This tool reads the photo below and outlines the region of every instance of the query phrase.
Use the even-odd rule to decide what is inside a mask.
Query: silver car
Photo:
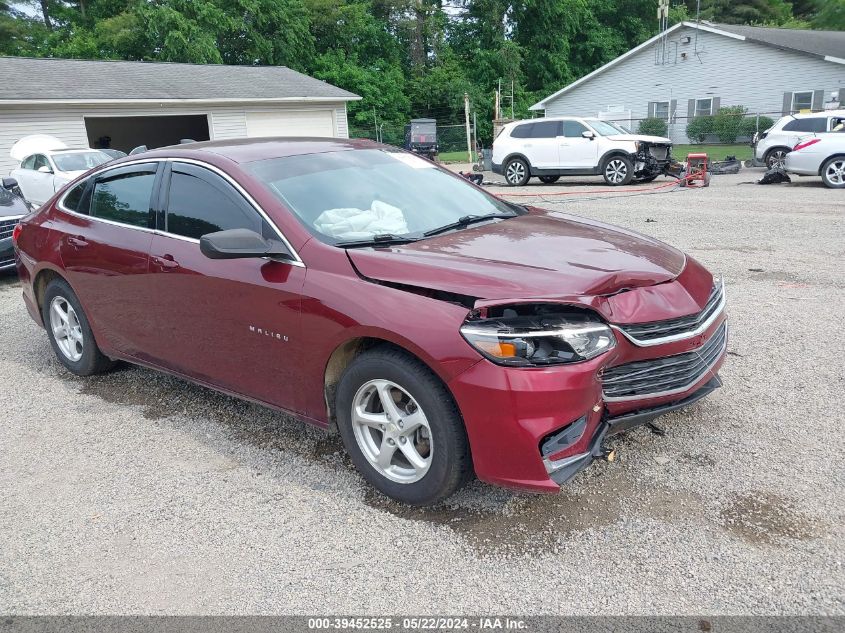
[[[802,138],[785,158],[785,169],[788,173],[802,175],[820,176],[827,187],[834,188],[845,188],[845,132],[830,132]]]

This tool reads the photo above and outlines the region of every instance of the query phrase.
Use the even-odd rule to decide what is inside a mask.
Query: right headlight
[[[461,327],[461,333],[468,342],[483,355],[494,362],[504,365],[529,367],[554,365],[588,360],[611,350],[617,343],[610,326],[583,315],[572,315],[563,313],[532,316],[509,316],[468,321]]]

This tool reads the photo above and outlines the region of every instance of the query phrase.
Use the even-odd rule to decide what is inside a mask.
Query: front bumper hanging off
[[[705,397],[721,386],[721,379],[716,375],[692,394],[680,400],[611,417],[605,415],[594,433],[587,451],[557,460],[544,459],[543,461],[550,478],[558,485],[564,484],[597,459],[605,459],[611,453],[604,446],[604,441],[610,436],[649,422],[662,415],[690,405]]]

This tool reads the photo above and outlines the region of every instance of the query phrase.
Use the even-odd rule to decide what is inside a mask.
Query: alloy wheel
[[[783,169],[785,166],[785,160],[787,153],[785,150],[776,150],[770,153],[769,160],[769,168],[774,168]]]
[[[523,163],[519,161],[513,161],[507,165],[506,178],[510,184],[518,184],[525,178],[525,167]]]
[[[84,343],[81,325],[74,309],[68,301],[63,296],[56,296],[51,302],[49,311],[51,329],[58,348],[67,359],[73,362],[77,362],[82,358]]]
[[[360,387],[354,397],[351,418],[354,436],[361,451],[375,470],[388,479],[397,483],[408,484],[416,482],[423,478],[431,466],[434,445],[428,420],[423,410],[409,393],[400,386],[390,380],[370,380]]]
[[[845,159],[839,159],[829,163],[824,172],[827,180],[832,184],[836,186],[845,185]]]
[[[608,180],[612,183],[617,184],[623,182],[626,178],[628,169],[626,164],[621,159],[613,159],[606,164],[605,173]]]

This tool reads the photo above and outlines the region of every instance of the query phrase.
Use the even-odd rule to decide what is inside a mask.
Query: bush
[[[668,130],[668,124],[664,119],[653,117],[642,119],[639,123],[638,130],[639,134],[666,137]]]
[[[694,118],[688,122],[686,129],[686,135],[695,142],[700,144],[705,142],[707,136],[714,133],[715,129],[714,120],[714,116],[703,116]]]
[[[714,130],[720,142],[724,144],[731,144],[736,142],[737,137],[741,134],[741,130],[747,109],[743,106],[729,106],[720,108],[714,119]]]
[[[772,126],[775,122],[770,117],[764,116],[759,116],[759,129],[758,126],[758,121],[756,116],[748,116],[742,119],[739,132],[739,136],[751,137],[758,131],[763,132]]]

